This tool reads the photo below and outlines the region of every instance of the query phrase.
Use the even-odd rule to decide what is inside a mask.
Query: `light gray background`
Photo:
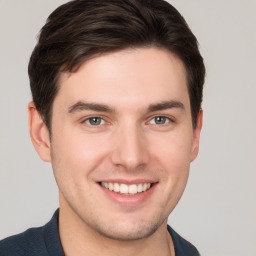
[[[207,70],[203,108],[204,112],[204,121],[199,158],[192,164],[190,179],[183,197],[169,219],[169,223],[180,233],[199,248],[203,256],[252,256],[256,254],[256,98],[256,1],[248,0],[192,0],[172,0],[171,2],[185,17],[200,43],[202,53],[205,59]],[[48,221],[58,205],[58,194],[50,165],[41,161],[32,147],[28,133],[26,107],[31,98],[27,73],[28,60],[36,40],[36,35],[51,11],[66,1],[56,0],[23,0],[16,1],[0,0],[0,87],[0,213],[0,239],[25,230],[29,227],[42,225]]]

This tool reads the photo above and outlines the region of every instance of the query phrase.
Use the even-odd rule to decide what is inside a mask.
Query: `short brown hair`
[[[31,56],[28,69],[33,100],[37,109],[41,115],[49,130],[51,125],[51,112],[54,99],[58,91],[58,82],[60,73],[64,71],[74,72],[78,70],[82,63],[89,59],[104,53],[120,50],[133,47],[148,47],[153,46],[166,49],[170,51],[180,58],[185,66],[187,74],[188,90],[190,99],[193,127],[195,127],[197,116],[201,107],[205,70],[203,59],[199,52],[197,40],[191,31],[186,22],[179,12],[171,5],[165,1],[161,0],[73,0],[59,7],[51,13],[41,31],[38,41]]]

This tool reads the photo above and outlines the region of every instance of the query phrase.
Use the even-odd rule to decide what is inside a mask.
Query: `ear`
[[[196,127],[194,128],[193,135],[192,151],[191,158],[191,162],[197,157],[199,150],[199,145],[200,135],[202,127],[203,115],[203,111],[201,108],[200,110],[197,117]]]
[[[51,162],[50,145],[50,138],[48,129],[42,119],[36,108],[34,103],[30,102],[28,105],[28,119],[29,129],[31,140],[37,152],[41,159],[47,162]]]

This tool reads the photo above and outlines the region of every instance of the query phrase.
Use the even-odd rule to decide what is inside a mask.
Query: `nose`
[[[142,130],[134,125],[135,126],[128,126],[124,128],[120,128],[113,136],[113,150],[111,155],[111,159],[112,163],[116,166],[122,167],[128,170],[134,170],[142,167],[146,165],[149,160],[149,154],[146,140],[145,135]]]

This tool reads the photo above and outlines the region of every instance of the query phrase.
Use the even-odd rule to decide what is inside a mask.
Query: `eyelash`
[[[165,116],[154,116],[154,117],[150,119],[149,123],[152,124],[151,121],[153,120],[156,122],[152,125],[165,125],[174,121],[170,118]],[[156,121],[157,119],[161,119],[165,122],[163,123],[161,123],[157,124]]]
[[[148,122],[149,124],[159,126],[163,126],[174,122],[174,120],[169,117],[165,116],[158,115],[151,118]],[[88,125],[89,126],[94,127],[98,127],[107,123],[107,122],[103,117],[99,116],[91,116],[93,117],[89,117],[82,121],[82,123],[84,123]],[[161,123],[157,124],[156,121],[158,119],[163,119],[161,120],[165,123]],[[95,122],[93,119],[98,119],[98,123],[97,120]],[[97,124],[92,124],[92,122],[93,121]],[[155,121],[155,123],[152,123],[152,121]]]
[[[99,116],[93,116],[88,118],[87,118],[81,123],[85,123],[90,126],[99,126],[103,124],[99,123],[101,124],[97,124],[97,121],[96,124],[93,124],[89,121],[93,121],[93,119],[99,119],[101,123],[103,121],[105,123],[107,122],[104,120],[105,119]]]

